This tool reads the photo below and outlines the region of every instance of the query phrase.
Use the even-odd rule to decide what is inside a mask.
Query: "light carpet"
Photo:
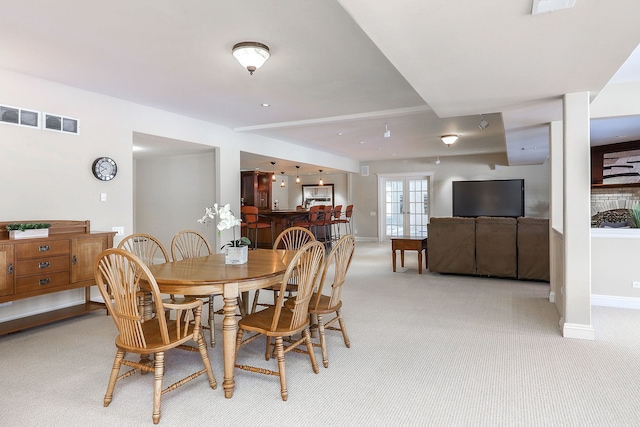
[[[232,399],[224,399],[221,343],[209,350],[219,388],[211,391],[204,376],[163,396],[161,425],[294,426],[640,426],[640,311],[594,306],[592,320],[596,333],[595,342],[562,338],[555,308],[548,300],[549,285],[545,283],[434,274],[418,274],[416,256],[408,251],[405,266],[392,273],[389,244],[358,243],[343,295],[344,313],[352,348],[346,349],[339,332],[328,332],[329,368],[322,367],[320,351],[316,350],[320,373],[313,374],[307,355],[288,353],[286,359],[289,400],[281,401],[278,378],[236,370],[236,389]],[[103,407],[103,399],[115,351],[114,342],[116,331],[111,319],[100,312],[0,337],[0,426],[129,426],[152,425],[152,375],[130,377],[118,383],[110,407]],[[195,370],[200,361],[197,353],[176,352],[167,354],[165,384],[170,384],[185,364]],[[237,362],[251,362],[275,370],[276,360],[264,361],[264,341],[259,340],[242,349]],[[221,316],[216,316],[218,336],[221,340]]]

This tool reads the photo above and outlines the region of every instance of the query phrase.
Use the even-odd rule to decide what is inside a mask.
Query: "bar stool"
[[[347,205],[345,213],[345,217],[338,220],[339,223],[344,223],[345,225],[345,229],[347,230],[347,234],[353,234],[352,231],[351,220],[353,212],[353,205]]]
[[[331,220],[332,232],[332,240],[335,241],[339,240],[341,235],[340,230],[340,221],[342,213],[342,205],[336,205],[333,211]]]
[[[257,248],[258,232],[261,229],[265,229],[269,228],[271,232],[271,238],[270,243],[273,247],[274,235],[273,229],[274,231],[273,221],[269,218],[268,223],[260,218],[268,218],[268,217],[258,214],[258,208],[254,206],[242,206],[241,211],[243,218],[243,224],[240,226],[247,228],[247,236],[252,242],[255,250]]]

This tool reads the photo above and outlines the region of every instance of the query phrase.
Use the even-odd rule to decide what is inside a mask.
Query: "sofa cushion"
[[[432,272],[466,274],[476,274],[475,255],[475,219],[458,217],[436,217],[430,219],[428,226],[428,269]]]
[[[517,230],[517,222],[515,218],[503,217],[478,217],[476,220],[476,274],[482,275],[511,278],[517,278],[517,246],[516,242]]]

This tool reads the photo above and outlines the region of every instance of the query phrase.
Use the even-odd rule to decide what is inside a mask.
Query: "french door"
[[[429,218],[429,192],[430,176],[387,176],[381,177],[380,186],[381,198],[384,202],[382,208],[384,222],[381,235],[384,240],[399,236],[426,237]]]

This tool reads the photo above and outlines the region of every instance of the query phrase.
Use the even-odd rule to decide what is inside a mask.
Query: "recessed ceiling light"
[[[365,141],[360,141],[360,144],[365,144]]]
[[[261,106],[264,107],[270,107],[270,104],[266,103],[262,103]]]
[[[337,134],[338,136],[342,136],[343,134],[343,132],[338,132]]]

